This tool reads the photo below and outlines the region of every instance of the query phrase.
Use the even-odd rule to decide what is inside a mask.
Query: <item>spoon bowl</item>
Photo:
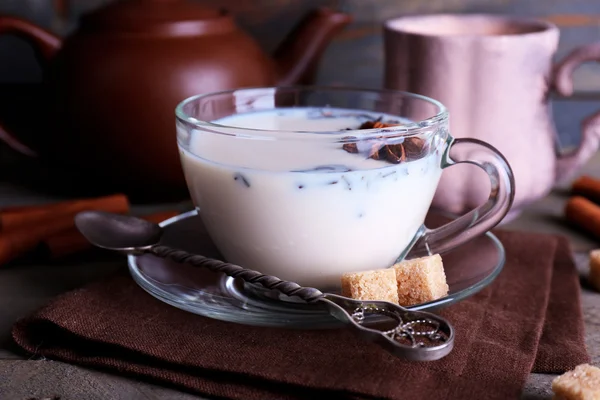
[[[151,248],[159,242],[163,232],[162,228],[157,224],[132,216],[119,215],[100,211],[86,211],[76,215],[75,220],[75,224],[77,228],[89,242],[98,247],[110,250],[131,253],[139,253]]]

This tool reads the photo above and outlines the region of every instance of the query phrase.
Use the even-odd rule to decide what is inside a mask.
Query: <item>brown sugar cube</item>
[[[380,270],[374,270],[343,274],[341,279],[342,287],[342,295],[351,298],[361,300],[372,300],[387,301],[398,305],[398,296],[396,282],[396,275],[394,269],[382,269]]]
[[[583,364],[578,366],[573,370],[567,372],[553,380],[552,385],[552,389],[555,394],[554,399],[557,400],[600,400],[600,369],[588,364]]]
[[[403,261],[394,265],[393,268],[396,274],[398,296],[400,305],[407,306],[418,304],[434,300],[447,295],[449,289],[447,284],[441,256],[437,254],[435,255],[409,260]]]
[[[589,267],[589,271],[588,280],[593,287],[600,292],[600,249],[595,249],[597,250],[592,250],[589,254],[590,258]]]

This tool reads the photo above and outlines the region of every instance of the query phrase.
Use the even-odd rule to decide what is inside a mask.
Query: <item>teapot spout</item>
[[[323,52],[333,37],[347,25],[352,19],[350,15],[325,8],[319,8],[307,16],[284,40],[273,55],[278,65],[279,77],[278,85],[302,84],[309,84],[314,81],[319,61]]]

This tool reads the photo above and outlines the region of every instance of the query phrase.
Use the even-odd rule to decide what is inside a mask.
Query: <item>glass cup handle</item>
[[[507,214],[513,203],[515,185],[512,170],[504,157],[497,149],[485,142],[475,139],[467,138],[455,139],[451,138],[442,163],[442,169],[461,163],[476,165],[485,171],[489,175],[491,186],[490,195],[486,202],[462,216],[438,228],[430,229],[425,227],[410,251],[411,257],[420,257],[445,252],[464,243],[496,226]]]

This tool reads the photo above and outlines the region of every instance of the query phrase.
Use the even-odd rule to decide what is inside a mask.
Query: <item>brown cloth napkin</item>
[[[233,324],[192,315],[161,303],[137,287],[129,277],[116,277],[63,295],[32,316],[20,321],[14,326],[13,337],[17,344],[34,355],[102,369],[172,385],[209,396],[236,399],[290,399],[313,398],[320,395],[330,398],[369,398],[398,399],[433,397],[443,399],[503,399],[518,398],[529,372],[562,372],[589,360],[584,344],[582,316],[579,297],[579,280],[566,239],[554,236],[500,231],[499,236],[507,251],[507,260],[504,270],[492,285],[472,297],[441,311],[456,327],[456,342],[454,351],[442,360],[426,363],[410,363],[393,357],[376,345],[364,342],[347,329],[311,331],[261,328]]]

